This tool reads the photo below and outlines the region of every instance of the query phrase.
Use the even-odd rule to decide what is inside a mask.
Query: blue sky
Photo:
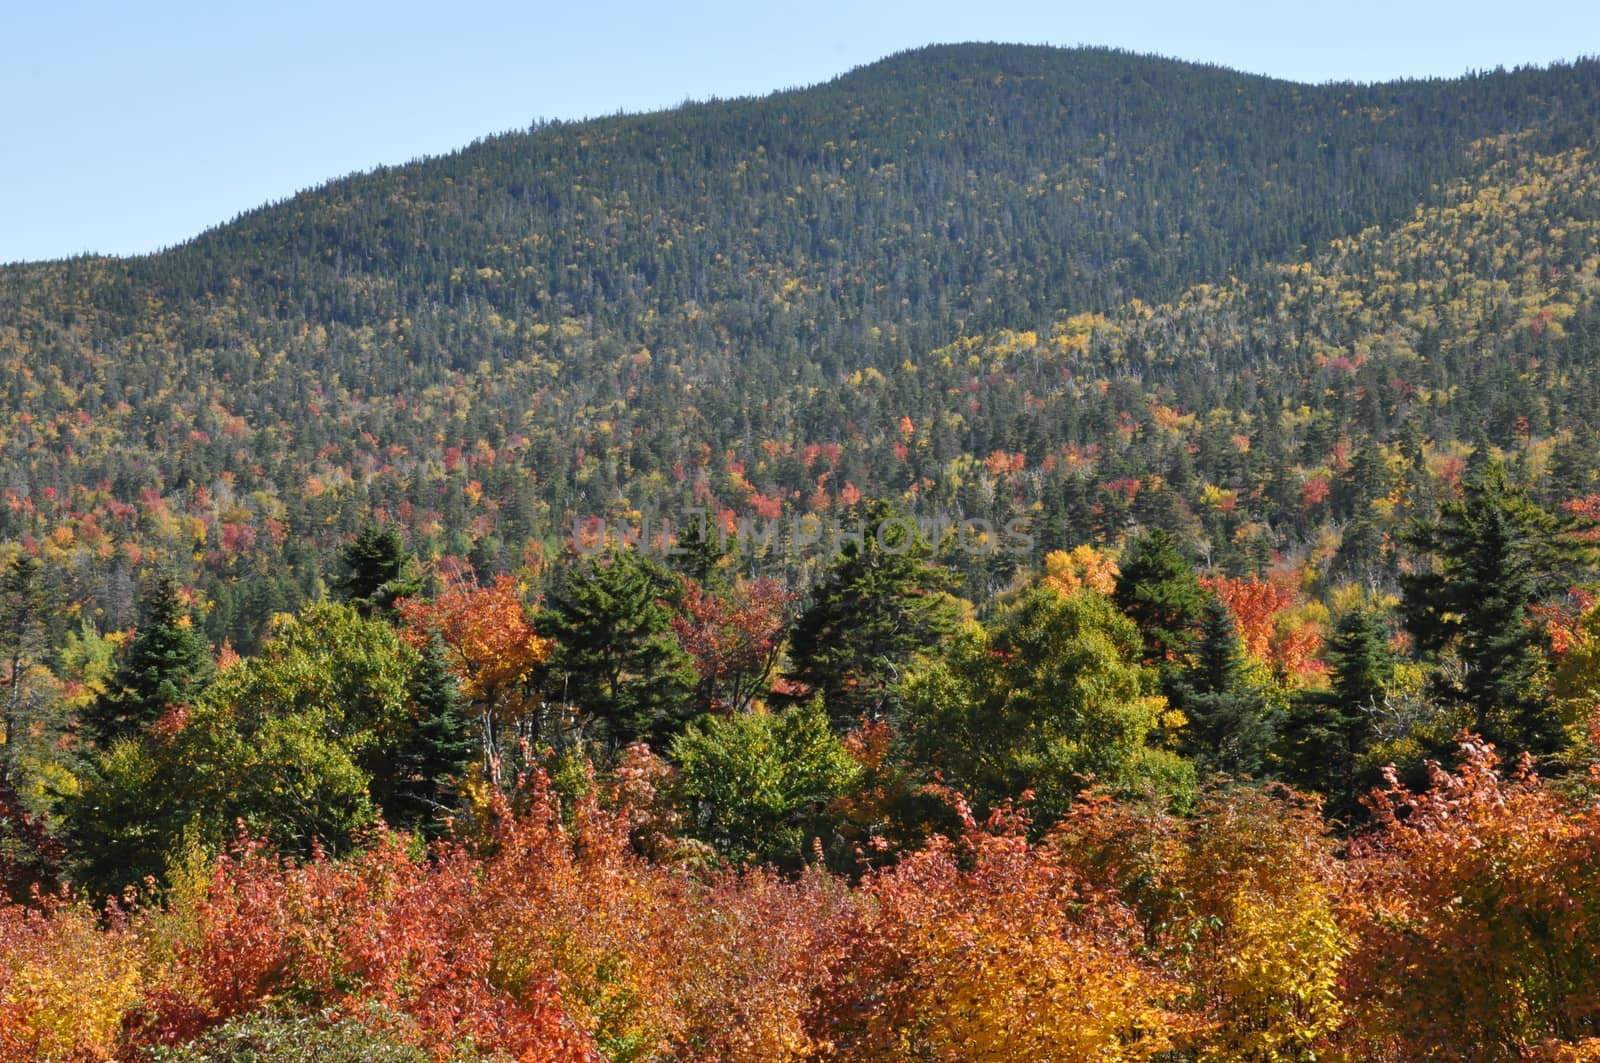
[[[1545,62],[1600,52],[1600,3],[1409,3],[1388,0],[1220,5],[1190,2],[1021,3],[995,0],[897,2],[719,3],[438,3],[281,0],[277,3],[0,0],[0,262],[61,256],[86,251],[136,255],[177,243],[248,208],[349,172],[451,150],[487,133],[525,127],[536,117],[569,118],[667,107],[694,97],[750,95],[820,81],[890,53],[929,43],[978,40],[1119,46],[1310,82],[1456,75],[1467,70]]]

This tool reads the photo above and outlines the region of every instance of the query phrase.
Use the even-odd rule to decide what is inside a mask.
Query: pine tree
[[[792,634],[790,680],[805,686],[807,695],[821,693],[828,715],[839,725],[848,726],[861,718],[880,720],[898,706],[898,686],[909,664],[955,629],[960,610],[948,593],[950,576],[930,562],[931,546],[914,531],[914,522],[892,516],[886,507],[874,506],[864,523],[862,542],[848,542],[811,597]]]
[[[556,642],[547,671],[551,695],[595,718],[607,738],[622,745],[643,737],[656,743],[676,732],[690,714],[696,677],[690,660],[671,629],[671,613],[663,601],[675,595],[677,582],[662,566],[632,551],[614,551],[576,563],[560,575],[535,623],[539,634]]]
[[[400,598],[414,596],[420,592],[420,582],[411,571],[413,558],[406,549],[396,526],[369,524],[358,533],[355,539],[342,549],[339,556],[340,571],[333,578],[332,587],[338,599],[352,604],[364,616],[371,616],[374,612],[385,615],[392,611],[394,602]]]
[[[1438,520],[1412,524],[1404,538],[1414,551],[1434,561],[1432,568],[1402,576],[1404,620],[1421,651],[1433,655],[1454,651],[1466,666],[1458,679],[1437,671],[1433,678],[1433,691],[1444,701],[1462,706],[1470,713],[1469,728],[1497,745],[1505,757],[1524,751],[1546,755],[1562,747],[1565,735],[1546,681],[1549,642],[1543,628],[1530,622],[1529,607],[1560,584],[1573,582],[1592,560],[1592,548],[1573,538],[1567,525],[1540,508],[1511,483],[1499,463],[1486,459],[1468,479],[1463,499],[1443,504]]]
[[[92,739],[102,748],[151,724],[171,707],[192,704],[210,681],[214,670],[210,648],[179,597],[177,584],[171,576],[163,575],[153,580],[141,604],[141,620],[135,636],[123,656],[108,693],[86,710],[81,722]]]
[[[1248,673],[1244,648],[1233,613],[1221,599],[1211,596],[1204,605],[1200,635],[1194,647],[1194,665],[1175,681],[1174,703],[1188,716],[1184,752],[1212,770],[1233,775],[1261,776],[1268,765],[1268,753],[1275,740],[1278,726],[1277,712],[1260,685]]]
[[[1297,700],[1284,733],[1284,757],[1290,777],[1299,786],[1325,794],[1329,815],[1340,818],[1355,813],[1361,784],[1356,765],[1372,739],[1374,711],[1381,705],[1395,673],[1395,658],[1389,647],[1389,625],[1373,610],[1356,609],[1341,618],[1327,647],[1326,657],[1331,668],[1329,689],[1303,692]]]
[[[1145,643],[1145,661],[1166,670],[1179,663],[1193,646],[1204,618],[1208,597],[1198,581],[1193,565],[1184,557],[1171,533],[1155,528],[1134,540],[1121,566],[1112,600],[1137,624]]]

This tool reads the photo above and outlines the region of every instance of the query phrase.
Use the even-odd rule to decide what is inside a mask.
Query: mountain
[[[841,511],[858,497],[887,496],[962,516],[1033,521],[1037,552],[1078,541],[1114,541],[1133,524],[1177,525],[1205,542],[1221,568],[1260,569],[1287,552],[1333,564],[1353,524],[1376,530],[1338,564],[1383,566],[1385,529],[1447,490],[1470,443],[1488,442],[1518,456],[1524,476],[1554,502],[1580,501],[1591,490],[1599,195],[1588,150],[1600,128],[1600,61],[1394,84],[1308,86],[1109,50],[960,45],[904,53],[810,89],[494,136],[451,155],[346,179],[260,209],[162,254],[133,259],[87,258],[0,268],[0,534],[51,561],[72,602],[107,626],[129,624],[135,572],[155,560],[174,565],[210,599],[209,634],[249,646],[265,616],[315,593],[330,551],[371,514],[401,522],[423,553],[459,553],[489,571],[550,555],[572,518],[676,515],[697,504],[739,515]],[[1020,559],[965,563],[969,590],[980,595]]]

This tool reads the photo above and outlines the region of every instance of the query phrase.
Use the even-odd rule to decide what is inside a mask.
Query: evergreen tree
[[[1167,672],[1180,663],[1193,646],[1204,618],[1208,597],[1198,581],[1193,564],[1183,556],[1172,534],[1157,528],[1135,538],[1121,566],[1112,600],[1136,623],[1145,644],[1145,661]]]
[[[212,678],[214,667],[210,649],[193,617],[182,604],[174,578],[163,574],[152,581],[141,604],[141,618],[136,634],[124,654],[108,692],[85,711],[81,723],[98,746],[105,748],[118,738],[133,734],[153,722],[172,706],[192,704]]]
[[[547,670],[551,695],[594,717],[610,740],[623,744],[643,737],[656,743],[676,732],[690,713],[696,676],[690,659],[671,630],[671,612],[663,601],[676,594],[676,579],[656,562],[625,549],[576,562],[559,575],[536,622],[539,634],[556,642]]]
[[[1503,755],[1554,753],[1566,740],[1547,685],[1548,639],[1541,626],[1530,622],[1529,607],[1562,582],[1571,582],[1591,558],[1591,550],[1573,538],[1568,527],[1533,503],[1509,482],[1500,464],[1486,459],[1467,481],[1463,499],[1444,503],[1438,520],[1414,523],[1404,535],[1408,546],[1433,562],[1432,567],[1402,577],[1404,619],[1420,650],[1432,656],[1454,651],[1465,665],[1457,678],[1441,670],[1433,676],[1433,689],[1444,701],[1462,706],[1469,714],[1468,727],[1498,745]]]
[[[422,653],[411,678],[411,698],[415,715],[387,758],[389,763],[373,773],[373,794],[387,821],[434,837],[446,826],[438,814],[446,809],[455,784],[466,776],[478,750],[475,726],[457,682],[446,666],[442,645],[436,635]]]
[[[1357,763],[1372,739],[1373,714],[1384,698],[1395,674],[1395,659],[1389,647],[1389,627],[1380,615],[1370,609],[1356,609],[1341,618],[1325,651],[1330,668],[1329,689],[1303,692],[1297,700],[1285,731],[1284,756],[1289,776],[1299,786],[1325,794],[1330,816],[1341,817],[1355,813],[1363,781],[1358,778]]]
[[[1261,686],[1248,673],[1246,657],[1236,622],[1226,603],[1212,595],[1205,604],[1200,635],[1194,650],[1194,664],[1176,683],[1176,703],[1189,719],[1184,741],[1185,753],[1212,770],[1234,775],[1261,776],[1267,767],[1268,753],[1275,740],[1278,726],[1277,711]]]
[[[342,549],[339,556],[340,571],[332,579],[332,588],[338,600],[349,602],[364,616],[389,613],[397,599],[418,595],[421,584],[412,571],[412,557],[405,547],[399,531],[395,526],[369,524],[358,533],[355,539]]]
[[[874,506],[867,517],[861,542],[849,541],[813,593],[792,634],[790,680],[804,685],[808,694],[820,693],[829,716],[839,725],[848,726],[860,718],[881,719],[898,706],[898,686],[911,662],[954,630],[959,619],[959,605],[949,596],[950,575],[930,562],[931,548],[909,519],[893,517],[887,507]]]
[[[715,522],[714,514],[702,514],[701,519],[692,522],[683,529],[676,544],[676,552],[671,555],[671,568],[683,577],[693,580],[710,593],[725,591],[730,581],[731,560],[735,555],[734,538],[731,533],[721,533]]]
[[[0,661],[4,664],[6,685],[0,710],[0,785],[12,780],[20,752],[20,739],[26,729],[32,699],[27,674],[29,666],[43,651],[45,643],[44,620],[49,608],[49,595],[43,583],[37,560],[24,552],[18,555],[0,575]]]

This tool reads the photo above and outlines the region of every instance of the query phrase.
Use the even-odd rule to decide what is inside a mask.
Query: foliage
[[[670,622],[684,650],[692,657],[699,680],[695,701],[704,711],[740,713],[766,692],[782,651],[794,596],[771,577],[736,581],[721,594],[692,579],[684,579],[678,613]]]
[[[813,592],[791,635],[792,668],[787,678],[809,693],[819,694],[831,718],[838,724],[860,719],[877,720],[891,714],[898,703],[898,686],[914,660],[954,630],[959,613],[947,593],[948,575],[929,561],[933,550],[911,519],[895,516],[887,506],[873,507],[861,521],[861,541],[847,541]]]
[[[813,702],[774,712],[761,710],[725,717],[710,717],[700,724],[692,724],[671,744],[671,755],[681,768],[681,790],[690,800],[695,833],[739,864],[765,863],[794,867],[807,855],[806,847],[827,824],[823,811],[853,783],[858,765],[831,731],[819,703]]]
[[[606,738],[621,745],[645,737],[661,739],[688,718],[695,677],[692,662],[672,633],[672,615],[663,601],[677,593],[677,581],[656,562],[632,551],[617,551],[576,561],[562,571],[537,619],[539,633],[555,644],[547,679],[549,696],[594,719]]]
[[[213,663],[209,647],[180,598],[179,588],[170,576],[161,576],[152,583],[142,603],[140,629],[122,656],[109,691],[82,714],[82,724],[100,747],[108,747],[118,739],[131,737],[156,722],[164,713],[192,705],[212,676]]]
[[[1112,787],[1138,790],[1146,785],[1177,792],[1193,781],[1189,768],[1158,745],[1165,734],[1177,730],[1179,720],[1166,714],[1165,699],[1149,692],[1154,680],[1140,662],[1139,632],[1104,596],[1085,589],[1065,598],[1051,587],[1032,588],[987,626],[967,625],[940,658],[908,680],[899,737],[907,759],[929,777],[938,776],[991,805],[1029,793],[1038,799],[1040,816],[1046,820],[1062,811],[1072,795],[1093,779]]]
[[[513,578],[504,575],[483,586],[469,568],[447,565],[438,595],[431,600],[406,599],[399,606],[409,644],[430,653],[441,650],[462,695],[475,710],[484,773],[497,784],[501,779],[506,734],[517,735],[542,707],[530,689],[540,668],[549,658],[553,644],[538,634]],[[562,736],[558,720],[552,734],[540,736],[559,740]]]
[[[1525,760],[1507,776],[1492,746],[1467,734],[1460,741],[1460,762],[1454,773],[1430,763],[1431,784],[1419,793],[1400,784],[1393,775],[1369,799],[1375,823],[1359,840],[1344,906],[1358,947],[1347,969],[1345,991],[1359,1020],[1358,1052],[1385,1053],[1398,1058],[1521,1059],[1538,1047],[1575,1046],[1591,1036],[1600,1012],[1592,959],[1600,945],[1600,894],[1594,879],[1600,830],[1592,800],[1575,803],[1534,776]]]
[[[398,600],[416,596],[420,582],[411,570],[414,560],[405,549],[400,533],[394,526],[367,525],[341,550],[338,558],[340,569],[333,581],[333,588],[341,600],[349,602],[365,615],[390,612]]]
[[[1570,573],[1591,551],[1510,483],[1501,467],[1490,463],[1468,481],[1463,500],[1443,504],[1439,520],[1415,525],[1409,539],[1413,548],[1436,559],[1435,566],[1404,577],[1406,626],[1425,652],[1454,648],[1470,664],[1458,683],[1436,672],[1438,693],[1468,709],[1471,729],[1510,751],[1546,754],[1560,750],[1568,741],[1548,693],[1548,638],[1529,613],[1555,573]]]
[[[873,874],[864,887],[871,901],[844,929],[833,950],[846,960],[820,999],[818,1019],[832,1035],[831,1057],[842,1060],[905,1061],[1146,1060],[1159,1057],[1196,1019],[1176,1006],[1177,986],[1134,954],[1132,919],[1114,899],[1091,894],[1050,850],[1029,846],[1017,824],[995,819],[981,828],[967,816],[965,833],[955,842],[939,839],[889,870]]]

